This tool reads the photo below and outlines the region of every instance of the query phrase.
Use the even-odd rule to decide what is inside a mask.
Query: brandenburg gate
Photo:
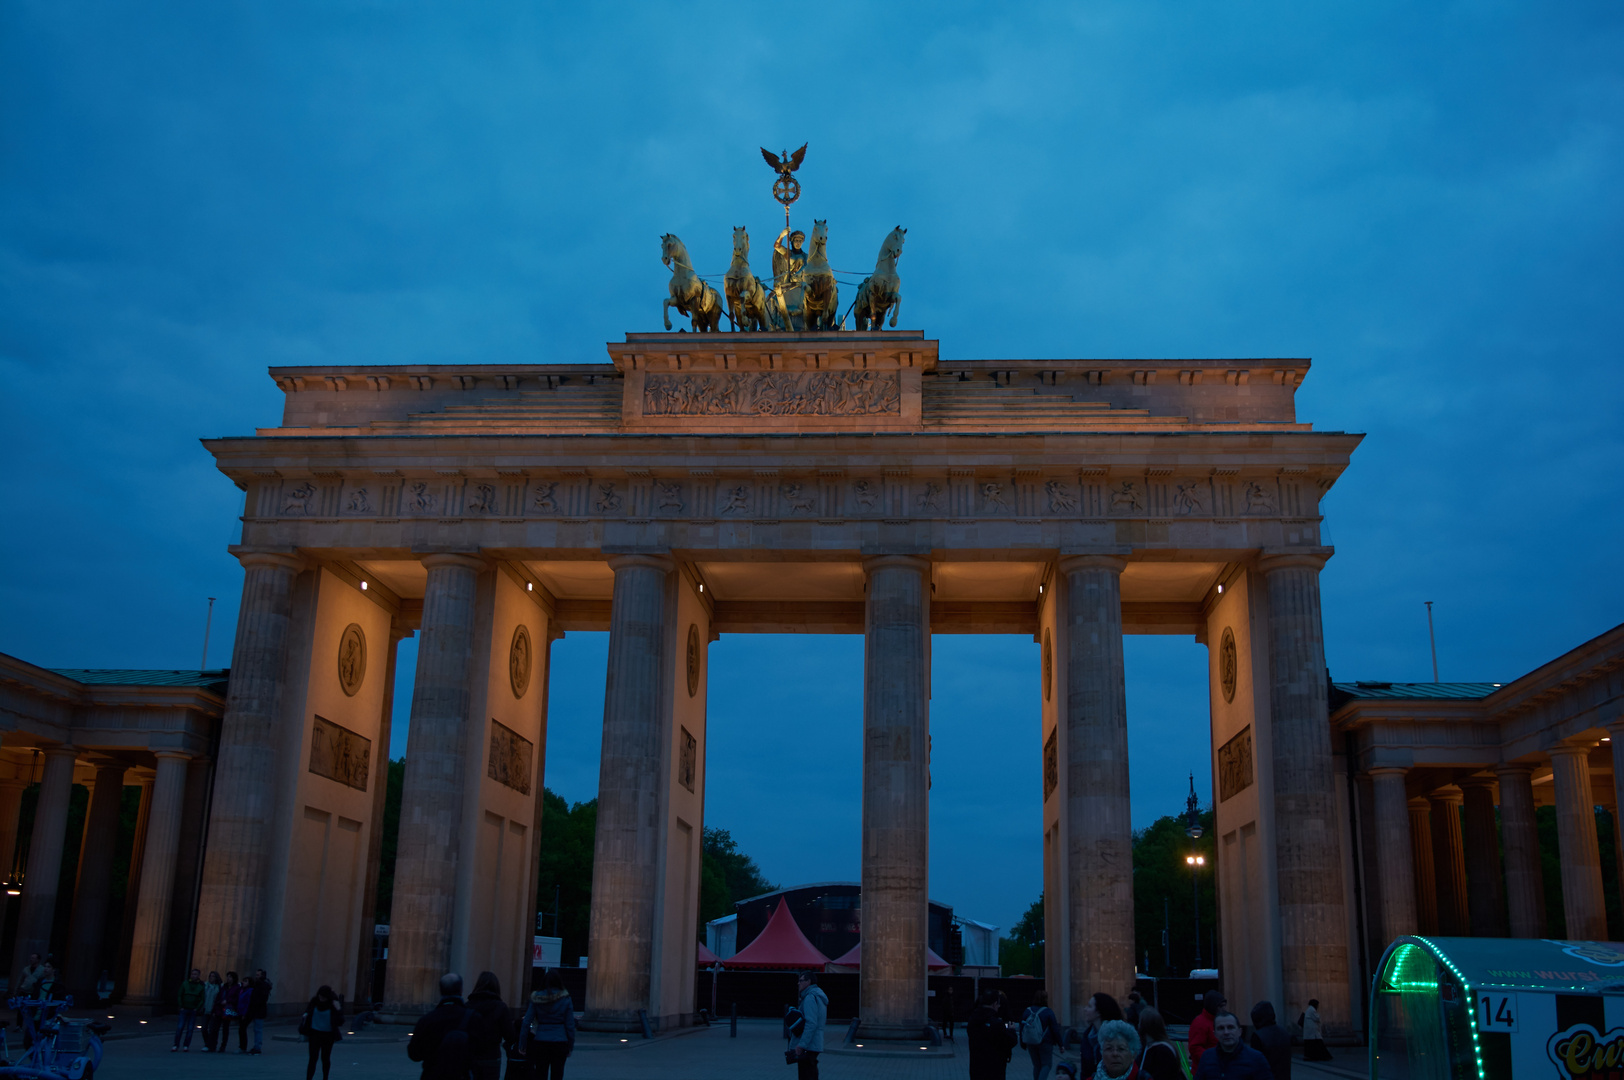
[[[1135,971],[1123,634],[1188,634],[1208,646],[1226,990],[1237,1003],[1268,997],[1290,1013],[1315,996],[1327,1018],[1350,1022],[1349,926],[1320,621],[1321,503],[1361,436],[1313,431],[1293,409],[1307,360],[946,360],[920,331],[629,334],[601,364],[281,367],[270,372],[287,396],[281,425],[205,444],[246,496],[239,556],[246,573],[205,852],[192,963],[205,969],[268,967],[291,1002],[323,982],[351,991],[369,944],[397,641],[418,633],[385,997],[404,1008],[432,1002],[441,972],[495,970],[509,989],[528,985],[552,641],[572,630],[608,630],[609,645],[589,951],[588,1021],[607,1028],[690,1023],[707,756],[708,644],[725,632],[864,634],[861,1014],[866,1037],[917,1037],[925,1025],[930,639],[940,633],[1029,634],[1039,651],[1041,721],[1025,734],[1043,763],[1042,843],[1050,995],[1070,1022],[1093,990],[1124,991]],[[764,747],[759,766],[789,774],[793,764]]]

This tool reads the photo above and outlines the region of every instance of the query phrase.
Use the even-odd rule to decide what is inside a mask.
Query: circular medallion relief
[[[1050,700],[1052,693],[1053,671],[1053,656],[1051,631],[1046,628],[1043,635],[1042,654],[1042,673],[1044,700]]]
[[[521,623],[515,630],[510,647],[509,668],[511,689],[516,698],[523,698],[530,682],[532,667],[532,646],[527,627]]]
[[[355,696],[364,681],[366,665],[366,646],[364,633],[358,624],[351,623],[344,629],[339,642],[337,661],[339,684],[346,696]]]
[[[686,653],[686,667],[687,687],[689,696],[693,697],[697,694],[700,676],[700,642],[696,624],[691,624],[687,634]]]
[[[1233,703],[1236,690],[1238,671],[1238,662],[1237,649],[1233,632],[1231,628],[1226,627],[1222,634],[1218,660],[1221,688],[1226,703]]]

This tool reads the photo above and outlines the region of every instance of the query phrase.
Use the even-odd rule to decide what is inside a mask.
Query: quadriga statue
[[[861,283],[853,306],[856,330],[880,329],[888,309],[890,312],[890,326],[895,329],[900,309],[900,279],[896,271],[896,263],[902,251],[906,230],[899,225],[888,234],[880,249],[874,273]]]
[[[669,312],[673,306],[682,314],[690,317],[692,329],[696,332],[718,332],[723,312],[722,298],[717,290],[703,281],[693,269],[687,248],[675,234],[664,234],[661,239],[662,262],[671,269],[672,274],[669,284],[669,297],[664,301],[662,312],[665,329],[669,332],[672,328]]]

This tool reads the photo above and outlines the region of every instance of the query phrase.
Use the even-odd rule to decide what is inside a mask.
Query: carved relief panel
[[[365,792],[368,788],[370,765],[371,740],[349,729],[315,715],[308,772]]]
[[[535,745],[515,731],[492,719],[487,772],[488,777],[524,795],[531,794],[531,772]]]
[[[1252,732],[1249,725],[1218,749],[1219,802],[1226,801],[1252,785],[1254,777]]]

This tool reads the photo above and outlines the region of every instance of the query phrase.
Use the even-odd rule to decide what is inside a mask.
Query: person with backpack
[[[534,992],[520,1025],[518,1049],[527,1066],[532,1069],[535,1080],[563,1080],[565,1061],[574,1049],[576,1025],[573,1004],[559,971],[555,968],[548,971],[544,977],[542,989]],[[510,1062],[509,1077],[513,1075],[515,1063]]]
[[[1034,994],[1032,1005],[1025,1010],[1019,1029],[1020,1044],[1027,1049],[1032,1062],[1034,1080],[1047,1080],[1052,1071],[1055,1050],[1062,1040],[1062,1032],[1056,1015],[1049,1006],[1046,991],[1040,990]]]
[[[344,1016],[342,1003],[329,985],[322,985],[315,993],[302,1017],[299,1032],[307,1039],[309,1050],[306,1080],[312,1080],[319,1056],[324,1080],[329,1080],[333,1044],[341,1039]]]
[[[1307,1005],[1300,1015],[1298,1023],[1304,1048],[1305,1061],[1331,1061],[1332,1057],[1323,1040],[1321,1020],[1318,1010],[1319,999],[1310,999]]]
[[[264,1023],[268,1015],[268,1002],[273,986],[264,969],[257,969],[249,983],[250,992],[249,1001],[244,1011],[245,1019],[253,1023],[253,1046],[250,1054],[257,1055],[262,1054]]]
[[[215,1031],[214,1051],[220,1053],[224,1053],[228,1051],[232,1022],[241,1020],[238,1005],[241,989],[236,971],[227,971],[223,985],[217,995],[214,1008],[219,1023]]]
[[[827,1017],[828,997],[816,984],[816,974],[803,971],[798,978],[798,1008],[802,1022],[789,1049],[797,1066],[797,1080],[819,1080],[818,1059],[823,1049],[823,1038]]]
[[[1158,1010],[1147,1004],[1141,1004],[1138,1027],[1143,1048],[1138,1063],[1138,1073],[1142,1080],[1188,1080],[1186,1069],[1177,1049],[1169,1039],[1164,1019]]]
[[[1250,1015],[1254,1031],[1250,1041],[1252,1048],[1262,1053],[1268,1061],[1273,1080],[1290,1080],[1292,1057],[1292,1035],[1278,1023],[1273,1003],[1261,1000],[1252,1008]]]
[[[421,1080],[472,1080],[475,1066],[474,1041],[483,1023],[478,1013],[465,1005],[462,996],[463,980],[457,973],[446,973],[439,981],[440,999],[435,1008],[418,1020],[409,1039],[406,1052],[409,1060],[422,1063]]]
[[[215,1046],[215,1037],[218,1026],[218,1018],[216,1006],[222,986],[221,975],[216,971],[211,971],[207,980],[204,984],[203,1000],[199,1016],[203,1029],[203,1044],[202,1051],[206,1053],[214,1051]]]
[[[240,981],[237,988],[235,1006],[238,1019],[238,1054],[249,1054],[248,1035],[250,1024],[250,1013],[253,1001],[253,992],[252,977]]]

